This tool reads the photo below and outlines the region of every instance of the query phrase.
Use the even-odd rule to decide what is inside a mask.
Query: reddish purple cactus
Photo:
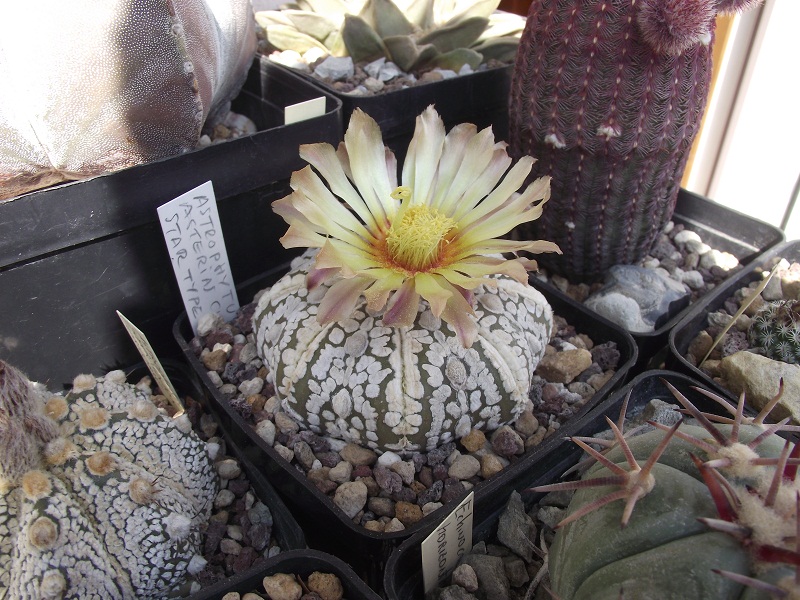
[[[673,212],[683,170],[703,115],[710,81],[714,18],[720,9],[729,12],[754,6],[753,0],[628,0],[622,3],[605,0],[533,0],[518,52],[512,84],[509,113],[512,156],[528,154],[539,159],[530,177],[552,175],[551,200],[541,219],[525,227],[524,235],[551,240],[561,247],[564,256],[547,258],[541,263],[577,282],[599,279],[612,265],[635,263],[644,257]]]

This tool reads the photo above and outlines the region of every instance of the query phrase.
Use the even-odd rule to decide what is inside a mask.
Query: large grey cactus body
[[[200,556],[200,529],[206,521],[218,486],[205,443],[193,434],[188,418],[169,419],[151,402],[149,389],[126,384],[124,373],[115,370],[103,378],[80,376],[70,394],[50,397],[10,366],[0,363],[0,393],[3,403],[0,424],[0,451],[4,457],[0,497],[0,596],[10,599],[35,598],[98,600],[167,597],[186,582],[188,575],[206,564]],[[37,450],[34,456],[17,452],[20,447]],[[12,439],[27,439],[22,445]]]
[[[380,313],[370,313],[363,298],[350,319],[321,326],[317,320],[317,307],[327,289],[324,285],[309,293],[305,279],[312,261],[307,254],[296,261],[289,273],[261,296],[253,318],[258,350],[270,370],[270,377],[286,411],[314,431],[376,449],[400,452],[427,451],[467,433],[472,428],[491,430],[515,419],[527,403],[532,374],[545,351],[552,325],[552,310],[538,290],[504,277],[497,277],[497,289],[487,287],[476,290],[476,312],[479,329],[478,338],[471,348],[464,348],[447,325],[433,315],[426,302],[421,302],[413,328],[393,328],[382,325]]]
[[[242,84],[255,51],[256,40],[251,6],[249,0],[80,0],[68,2],[45,0],[34,3],[12,2],[0,11],[0,200],[58,182],[92,176],[181,153],[197,146],[203,125],[225,111]]]

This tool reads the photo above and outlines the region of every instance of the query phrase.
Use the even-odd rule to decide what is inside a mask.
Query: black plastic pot
[[[32,192],[0,203],[0,313],[3,317],[0,333],[0,356],[39,381],[51,376],[53,384],[65,383],[81,371],[98,372],[139,361],[136,351],[114,311],[119,310],[146,333],[161,357],[177,353],[169,332],[183,306],[155,208],[210,179],[213,183],[232,271],[238,281],[262,272],[262,256],[280,256],[284,250],[268,230],[273,217],[270,202],[288,193],[288,177],[305,163],[298,157],[299,144],[323,141],[335,144],[341,139],[341,103],[292,73],[255,62],[244,88],[232,108],[252,118],[260,130],[256,134],[98,177]],[[327,112],[321,117],[287,126],[282,125],[284,106],[325,95]]]
[[[672,220],[695,232],[711,247],[734,255],[742,265],[747,265],[784,240],[784,233],[778,228],[726,207],[682,188],[678,194],[676,206]],[[652,332],[641,333],[630,332],[638,347],[638,360],[634,371],[639,372],[645,369],[657,366],[656,362],[666,357],[667,338],[670,332],[692,309],[692,304],[669,316],[665,323]]]
[[[259,470],[246,456],[223,429],[219,432],[225,441],[228,454],[234,456],[239,462],[259,500],[269,507],[274,522],[272,534],[283,552],[259,565],[255,566],[236,576],[207,587],[196,593],[185,597],[186,600],[207,600],[220,597],[241,583],[249,581],[277,562],[279,556],[288,551],[306,551],[307,545],[301,528],[275,490]],[[207,400],[198,379],[183,362],[166,360],[161,363],[181,399],[189,396],[203,405],[204,410],[208,411]],[[142,363],[125,370],[127,378],[131,382],[136,381],[149,374],[146,366]]]
[[[307,479],[306,475],[288,463],[254,431],[230,405],[208,377],[206,370],[190,346],[192,332],[185,313],[175,321],[173,333],[188,362],[200,378],[209,397],[209,404],[219,420],[252,461],[257,464],[292,509],[311,546],[337,555],[353,567],[359,575],[375,589],[379,588],[388,556],[403,540],[416,533],[430,531],[444,518],[450,509],[446,505],[403,531],[389,533],[369,531],[355,524]],[[636,347],[630,335],[614,324],[587,311],[577,303],[558,291],[540,289],[556,313],[566,316],[579,332],[588,333],[596,343],[615,341],[621,356],[616,373],[581,410],[575,418],[562,425],[558,435],[551,436],[500,473],[474,486],[476,515],[487,515],[497,509],[511,490],[524,485],[539,473],[543,459],[563,443],[563,436],[574,430],[574,422],[624,382],[636,358]],[[283,265],[239,286],[239,297],[243,300],[252,298],[255,293],[275,282],[288,268]],[[452,501],[460,502],[464,497]]]
[[[693,392],[690,387],[701,385],[691,377],[671,371],[652,370],[642,373],[597,405],[595,409],[578,420],[569,435],[591,436],[608,428],[605,416],[617,422],[623,400],[630,391],[628,414],[633,415],[642,410],[651,399],[658,399],[679,406],[662,380],[666,380],[689,398],[701,411],[716,414],[722,414],[720,406],[702,395]],[[509,489],[498,501],[499,508],[479,520],[477,513],[473,533],[473,543],[489,540],[496,535],[498,520],[512,491],[517,490],[528,508],[543,496],[529,491],[530,487],[557,482],[561,475],[579,460],[583,453],[575,444],[569,443],[544,458],[539,470],[536,474],[513,489]],[[404,542],[389,558],[384,579],[384,595],[387,600],[404,600],[423,597],[423,581],[420,543],[426,538],[425,534],[417,534]]]
[[[199,594],[191,596],[188,600],[205,600],[220,599],[228,592],[237,592],[243,594],[260,590],[263,595],[262,581],[264,577],[281,573],[300,576],[305,579],[315,571],[336,575],[342,583],[345,600],[380,600],[380,596],[359,579],[351,567],[335,556],[317,550],[310,549],[306,550],[294,550],[281,553],[259,568],[248,572],[245,576],[231,580],[225,589],[205,590]]]
[[[666,363],[670,369],[688,374],[723,396],[736,400],[737,395],[726,389],[685,358],[690,345],[695,338],[708,324],[708,314],[719,309],[736,290],[762,278],[765,266],[777,257],[784,258],[790,262],[800,262],[800,241],[789,241],[778,246],[761,256],[757,260],[720,286],[700,302],[694,304],[670,333],[669,338],[669,353]]]
[[[508,102],[513,64],[488,69],[449,79],[419,85],[372,96],[359,96],[339,92],[311,75],[300,73],[308,81],[326,93],[334,96],[341,101],[343,125],[345,130],[353,112],[357,107],[375,119],[382,131],[385,144],[393,150],[401,162],[405,155],[407,146],[413,134],[416,117],[430,105],[434,105],[448,129],[457,124],[467,122],[477,125],[479,129],[492,125],[496,139],[508,140]],[[271,62],[268,58],[262,56],[262,62]],[[280,67],[286,70],[297,72],[287,67]]]

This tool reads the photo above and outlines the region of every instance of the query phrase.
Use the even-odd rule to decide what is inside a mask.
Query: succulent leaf
[[[323,43],[328,36],[339,28],[340,23],[335,22],[324,15],[315,12],[289,10],[283,12],[286,16],[298,30],[308,35]]]
[[[375,30],[382,39],[390,36],[407,35],[411,35],[415,30],[414,26],[406,17],[401,9],[391,0],[367,0],[367,2],[362,10],[361,15]]]
[[[474,17],[483,17],[488,18],[499,8],[500,0],[480,0],[474,1],[470,0],[468,1],[456,2],[453,8],[446,17],[442,14],[438,22],[449,24],[459,22]]]
[[[439,54],[435,47],[431,45],[418,46],[412,38],[404,36],[394,36],[383,40],[391,60],[403,70],[407,72],[426,65]]]
[[[431,66],[458,72],[467,63],[474,71],[483,62],[484,58],[482,54],[471,49],[465,48],[460,48],[441,54],[440,54],[427,63]]]
[[[489,39],[472,46],[470,49],[481,54],[484,60],[494,59],[499,61],[506,62],[513,61],[518,49],[518,39],[511,37],[500,37],[502,38]]]
[[[375,60],[387,55],[387,49],[380,37],[375,31],[362,17],[355,15],[346,15],[341,32],[343,42],[349,54],[355,62]]]
[[[488,24],[488,19],[485,17],[471,17],[455,22],[451,21],[446,25],[431,31],[420,37],[418,41],[419,44],[433,44],[440,52],[444,53],[461,48],[467,48],[477,40]]]
[[[360,9],[360,5],[364,2],[358,3],[352,1],[334,0],[301,0],[308,10],[331,17],[334,15],[343,15],[349,13],[357,13]]]
[[[269,44],[280,50],[294,50],[301,54],[313,48],[317,48],[328,51],[322,43],[310,36],[300,32],[292,26],[280,25],[272,25],[266,31],[265,37]]]
[[[496,12],[488,16],[489,23],[484,31],[481,35],[478,41],[482,41],[494,38],[514,37],[518,43],[526,22],[524,17],[516,14],[503,12]]]
[[[434,26],[434,0],[412,0],[402,9],[407,19],[422,30],[427,30]]]

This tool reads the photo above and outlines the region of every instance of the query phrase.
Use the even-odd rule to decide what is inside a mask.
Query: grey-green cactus
[[[800,300],[785,300],[765,304],[753,317],[748,332],[748,338],[751,344],[762,349],[768,358],[794,364],[800,363]]]
[[[253,319],[258,351],[270,369],[269,377],[286,411],[314,432],[377,449],[406,453],[429,450],[467,434],[473,428],[491,430],[516,419],[526,406],[533,372],[544,353],[552,326],[552,309],[537,289],[505,277],[497,277],[497,288],[483,286],[475,291],[478,337],[472,347],[466,349],[444,321],[434,316],[425,300],[420,303],[413,327],[391,328],[382,324],[382,314],[369,311],[362,295],[351,317],[321,326],[316,316],[319,303],[328,288],[325,284],[309,292],[305,282],[314,257],[308,253],[296,261],[291,270],[260,297]]]
[[[467,63],[474,69],[489,59],[512,61],[515,55],[525,20],[520,16],[496,11],[500,0],[468,0],[458,3],[429,0],[414,0],[401,6],[390,0],[349,1],[345,0],[302,0],[279,11],[261,11],[255,14],[270,48],[303,53],[314,47],[334,56],[351,56],[355,62],[375,60],[384,57],[407,72],[436,67],[458,70]]]
[[[715,394],[703,392],[727,408],[735,418],[722,418],[700,413],[685,396],[670,388],[684,407],[702,426],[679,423],[671,428],[663,427],[630,439],[624,438],[619,427],[613,426],[616,444],[604,453],[591,449],[580,439],[572,438],[599,460],[580,481],[539,487],[538,491],[577,489],[548,554],[553,594],[564,600],[635,598],[660,600],[694,598],[761,600],[774,597],[800,597],[800,586],[794,574],[800,569],[800,550],[796,523],[800,506],[800,483],[796,480],[798,448],[775,434],[784,425],[764,425],[765,410],[755,418],[743,417],[744,397],[737,408]],[[711,417],[724,423],[711,423]]]
[[[69,394],[52,396],[11,366],[0,362],[0,594],[3,598],[90,599],[166,598],[185,583],[188,575],[202,569],[206,561],[199,554],[201,526],[206,522],[218,486],[205,443],[194,435],[187,417],[167,418],[152,402],[149,387],[126,384],[124,372],[112,371],[104,377],[78,376]]]
[[[78,0],[70,2],[46,0],[35,3],[4,3],[0,13],[0,200],[64,181],[97,175],[193,150],[199,143],[202,128],[224,118],[252,63],[257,43],[251,5],[248,0]]]

